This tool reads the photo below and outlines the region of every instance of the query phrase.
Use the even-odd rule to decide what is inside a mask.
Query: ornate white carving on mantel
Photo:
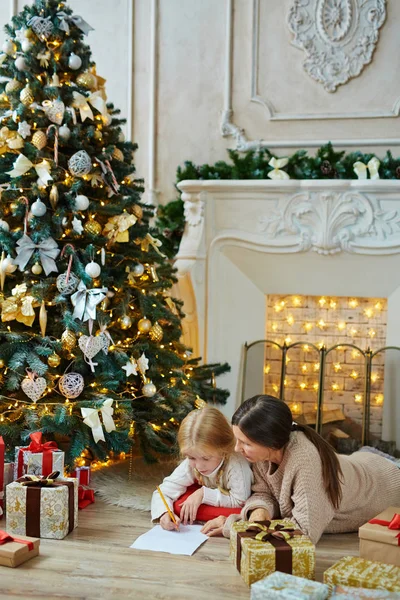
[[[259,230],[266,233],[270,245],[272,240],[291,241],[286,247],[286,251],[298,252],[311,250],[323,255],[331,255],[342,251],[366,254],[394,254],[400,252],[400,214],[397,210],[383,211],[379,199],[354,191],[342,192],[306,191],[295,194],[291,198],[284,197],[277,201],[275,207],[267,215],[259,216]],[[293,244],[293,236],[297,243]],[[281,247],[281,251],[285,252],[285,248]]]
[[[373,53],[378,42],[379,30],[386,18],[386,0],[294,0],[288,16],[288,25],[294,36],[292,44],[305,52],[306,56],[303,65],[304,69],[312,78],[321,83],[328,92],[334,92],[339,85],[343,85],[350,79],[359,75],[365,66],[371,62]]]

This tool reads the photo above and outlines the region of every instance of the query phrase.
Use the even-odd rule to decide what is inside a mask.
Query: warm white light
[[[364,310],[364,314],[365,314],[367,318],[372,318],[374,314],[374,312],[372,308],[367,308]]]
[[[359,373],[357,371],[353,370],[350,374],[350,377],[354,379],[354,380],[358,378],[359,377]]]
[[[355,394],[354,397],[355,402],[357,403],[361,403],[363,399],[363,398],[362,394]]]
[[[326,303],[327,302],[325,297],[321,297],[318,302],[319,302],[319,304],[322,308]]]
[[[274,322],[275,323],[272,323],[271,327],[273,332],[276,332],[278,327],[278,324]]]
[[[313,385],[313,389],[316,391],[318,391],[319,387],[318,381],[317,383],[316,381]]]
[[[340,388],[339,384],[337,383],[332,383],[331,387],[333,391],[338,391]]]
[[[326,326],[326,324],[324,320],[322,319],[320,319],[317,324],[320,329],[324,329]]]
[[[292,340],[290,336],[288,336],[285,338],[285,342],[287,345],[291,344]]]
[[[293,315],[288,315],[287,320],[286,318],[288,325],[292,326],[294,323],[294,319]]]
[[[293,305],[296,306],[301,306],[301,298],[300,298],[297,296],[296,295],[293,299]]]
[[[336,363],[333,365],[335,372],[336,372],[340,371],[342,368],[341,364],[340,363]]]
[[[300,389],[304,391],[307,388],[307,384],[305,382],[301,382],[299,385]]]
[[[346,327],[346,323],[344,321],[340,321],[337,326],[340,331],[343,331]]]
[[[304,329],[308,332],[312,330],[313,326],[313,324],[309,322],[305,322],[303,328],[304,326]]]
[[[353,298],[351,299],[350,299],[348,303],[351,308],[357,308],[358,304],[358,303],[357,299]]]
[[[379,378],[379,374],[377,373],[372,373],[371,376],[371,380],[374,384]]]
[[[384,398],[383,394],[377,394],[374,398],[375,402],[377,405],[381,405],[383,402]]]
[[[330,303],[330,308],[332,309],[336,309],[337,307],[337,302],[333,300],[331,300]]]
[[[308,368],[307,364],[303,364],[301,367],[302,372],[307,372]]]
[[[269,374],[271,368],[269,364],[265,365],[264,369],[264,373],[267,374]]]
[[[375,337],[376,333],[376,331],[372,329],[369,329],[368,334],[370,338],[371,338]]]

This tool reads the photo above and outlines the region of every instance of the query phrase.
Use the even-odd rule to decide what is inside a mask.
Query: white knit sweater
[[[228,491],[229,495],[223,494],[218,488],[218,474],[224,461],[208,476],[204,477],[203,494],[203,503],[208,505],[215,506],[238,508],[242,507],[251,494],[251,486],[253,479],[252,472],[249,464],[240,454],[233,453],[225,462],[222,480],[223,487]],[[185,459],[173,472],[170,476],[166,477],[160,486],[161,490],[171,509],[174,501],[184,494],[189,486],[196,482],[196,477],[188,459]],[[152,495],[151,510],[151,517],[153,521],[158,520],[166,510],[158,492],[156,491]]]
[[[324,489],[321,461],[317,449],[302,432],[293,432],[280,465],[274,471],[270,462],[259,462],[253,465],[255,482],[252,488],[252,494],[242,510],[241,518],[247,519],[252,511],[257,508],[266,508],[271,518],[291,518],[300,529],[316,543],[323,533],[356,532],[359,527],[389,506],[400,506],[400,469],[387,459],[375,454],[366,452],[357,452],[349,456],[338,455],[343,475],[342,500],[338,510],[334,509]],[[232,515],[228,519],[224,528],[224,535],[229,536],[229,528],[237,515]]]

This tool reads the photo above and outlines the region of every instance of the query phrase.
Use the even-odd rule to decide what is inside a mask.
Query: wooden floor
[[[229,559],[229,541],[221,538],[211,538],[191,557],[178,556],[130,549],[130,544],[149,528],[149,514],[123,508],[113,507],[97,500],[95,504],[79,512],[79,527],[63,541],[41,540],[40,556],[15,569],[0,567],[0,600],[36,598],[42,600],[86,599],[95,600],[155,599],[170,600],[233,600],[250,599],[249,590]],[[358,534],[325,535],[317,546],[317,579],[322,580],[323,571],[345,555],[358,555]],[[0,528],[5,526],[5,522],[0,522]]]

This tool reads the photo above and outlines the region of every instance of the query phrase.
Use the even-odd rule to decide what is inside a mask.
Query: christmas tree
[[[110,453],[128,452],[133,444],[149,459],[172,450],[178,421],[202,399],[223,403],[228,394],[215,386],[215,376],[227,370],[227,365],[201,365],[181,342],[182,305],[169,294],[175,278],[172,266],[164,254],[157,230],[150,225],[154,208],[141,202],[142,182],[135,177],[132,160],[136,145],[124,140],[119,113],[106,99],[105,80],[98,75],[85,39],[92,27],[63,3],[55,0],[37,0],[33,6],[24,8],[6,27],[7,38],[0,56],[0,137],[0,183],[1,191],[0,214],[0,431],[9,449],[26,442],[30,433],[41,430],[47,440],[67,440],[67,462],[70,466],[83,452],[102,460]]]

